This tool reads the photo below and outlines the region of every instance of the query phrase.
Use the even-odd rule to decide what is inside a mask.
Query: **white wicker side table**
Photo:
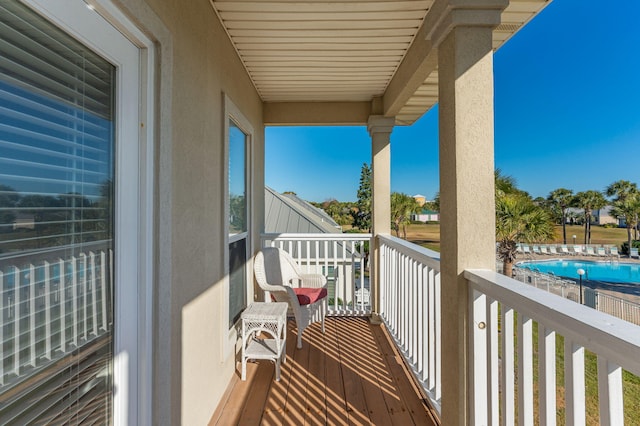
[[[280,365],[286,361],[286,325],[288,304],[281,302],[266,303],[254,302],[241,314],[242,324],[242,365],[241,376],[242,380],[246,380],[246,363],[248,359],[269,359],[275,361],[276,381],[280,381]],[[263,332],[274,337],[272,338],[261,338],[257,337]]]

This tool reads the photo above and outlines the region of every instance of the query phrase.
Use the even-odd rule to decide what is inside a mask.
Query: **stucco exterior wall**
[[[225,241],[224,237],[223,132],[223,92],[239,108],[254,128],[252,185],[255,189],[252,210],[261,213],[264,201],[263,162],[264,133],[262,103],[218,20],[208,0],[190,1],[187,8],[184,2],[163,0],[121,0],[120,7],[157,43],[158,57],[156,107],[157,131],[156,150],[157,154],[156,175],[157,263],[154,292],[154,349],[153,400],[154,424],[207,424],[235,371],[235,357],[222,347],[228,333],[224,307],[228,299],[223,289]],[[259,240],[261,218],[254,214],[251,239],[255,247]]]

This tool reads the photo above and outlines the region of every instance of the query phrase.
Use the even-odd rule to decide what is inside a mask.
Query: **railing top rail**
[[[316,240],[325,241],[359,241],[371,238],[372,235],[368,233],[363,233],[359,234],[355,233],[265,233],[261,234],[261,239],[278,240],[284,241],[289,240],[308,240],[312,241]]]
[[[440,253],[420,246],[402,239],[389,235],[378,235],[380,241],[408,256],[434,269],[440,269]]]
[[[489,270],[465,270],[464,275],[473,288],[551,328],[560,334],[604,357],[636,375],[640,375],[640,330],[639,326],[560,297]]]

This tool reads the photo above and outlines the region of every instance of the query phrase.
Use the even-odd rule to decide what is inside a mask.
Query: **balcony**
[[[356,302],[356,290],[369,285],[364,274],[335,272],[361,270],[364,243],[371,235],[306,235],[263,236],[263,244],[280,246],[291,251],[307,271],[334,272],[332,317],[328,320],[327,333],[323,336],[316,325],[304,334],[304,348],[298,351],[294,349],[290,322],[286,366],[280,383],[273,381],[273,366],[266,362],[253,365],[247,383],[233,380],[233,390],[222,403],[213,419],[220,424],[241,422],[253,423],[289,420],[293,422],[404,424],[409,420],[419,424],[438,424],[442,405],[442,385],[453,376],[441,368],[443,357],[458,357],[462,354],[446,353],[442,345],[442,336],[449,328],[441,321],[440,262],[437,253],[390,236],[377,236],[380,253],[380,286],[371,288],[371,300]],[[630,421],[634,406],[627,377],[640,374],[640,330],[637,326],[487,270],[468,270],[464,272],[470,302],[467,313],[469,379],[470,415],[474,424],[623,424]],[[366,307],[377,304],[382,324],[379,328],[360,317],[372,311]],[[421,396],[428,398],[428,406],[420,402]]]

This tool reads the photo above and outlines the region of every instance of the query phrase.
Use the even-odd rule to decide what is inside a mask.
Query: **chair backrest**
[[[265,291],[281,291],[282,289],[274,286],[291,286],[291,280],[300,278],[300,272],[297,264],[286,251],[273,247],[268,247],[262,249],[256,256],[254,262],[254,272],[259,286]]]

